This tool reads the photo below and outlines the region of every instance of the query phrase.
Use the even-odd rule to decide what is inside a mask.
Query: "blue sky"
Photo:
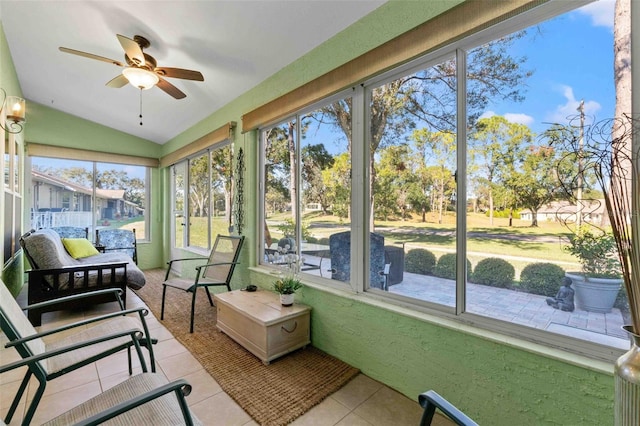
[[[587,119],[600,120],[614,116],[615,96],[613,81],[613,22],[614,0],[602,0],[542,23],[529,31],[529,35],[514,45],[514,51],[521,55],[527,55],[527,65],[534,69],[534,74],[528,81],[525,101],[521,103],[492,104],[482,116],[504,115],[508,120],[528,125],[536,132],[543,131],[547,123],[556,122],[565,123],[567,117],[578,114],[577,109],[581,100],[585,101],[585,112]]]

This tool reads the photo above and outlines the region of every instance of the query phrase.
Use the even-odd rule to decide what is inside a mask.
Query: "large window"
[[[33,229],[67,226],[89,228],[89,239],[94,239],[96,229],[116,228],[135,229],[137,240],[148,240],[148,210],[149,176],[147,167],[131,165],[39,157],[31,157],[31,177],[30,224]]]
[[[582,176],[577,204],[575,191],[568,191],[566,177],[579,169],[559,165],[570,154],[551,144],[560,127],[581,122],[583,126],[614,116],[616,101],[613,70],[613,1],[609,10],[586,7],[566,12],[567,3],[548,5],[434,52],[354,88],[345,96],[334,98],[261,130],[263,161],[263,265],[278,268],[283,250],[302,258],[302,271],[308,280],[374,294],[421,309],[435,309],[464,317],[469,321],[568,348],[582,345],[601,355],[611,348],[628,348],[628,340],[620,327],[630,319],[623,289],[610,310],[594,311],[575,297],[572,311],[554,302],[567,273],[579,269],[578,259],[566,249],[577,228],[608,231],[601,196],[591,176]]]
[[[228,235],[231,219],[233,194],[232,189],[232,151],[228,141],[197,154],[185,160],[178,162],[171,167],[172,173],[173,234],[173,248],[183,248],[187,247],[197,250],[209,250],[217,234]]]

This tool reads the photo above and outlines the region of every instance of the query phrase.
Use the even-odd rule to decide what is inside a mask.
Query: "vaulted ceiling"
[[[195,124],[383,4],[386,0],[261,0],[137,1],[0,1],[0,16],[24,97],[31,101],[161,144]],[[139,34],[152,43],[143,52],[157,59],[158,67],[173,67],[200,71],[204,78],[204,82],[172,78],[165,79],[187,96],[177,100],[157,87],[142,91],[128,84],[120,88],[107,87],[106,83],[119,75],[124,68],[115,64],[59,51],[60,46],[115,60],[126,66],[124,50],[116,34],[132,39]],[[143,118],[141,127],[139,116],[141,106]]]

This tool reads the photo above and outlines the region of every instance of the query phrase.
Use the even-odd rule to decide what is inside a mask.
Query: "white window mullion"
[[[352,133],[351,156],[351,251],[351,280],[350,285],[355,292],[362,292],[367,288],[369,281],[369,258],[368,254],[369,238],[365,238],[369,233],[369,202],[370,198],[368,160],[370,153],[370,126],[366,125],[369,121],[370,90],[365,91],[362,86],[356,86],[354,90],[352,102]]]
[[[467,130],[466,73],[466,51],[457,48],[456,52],[457,94],[457,121],[456,126],[457,144],[456,197],[456,252],[458,253],[456,267],[456,314],[460,314],[466,310],[466,260],[467,256],[466,233],[466,196]]]

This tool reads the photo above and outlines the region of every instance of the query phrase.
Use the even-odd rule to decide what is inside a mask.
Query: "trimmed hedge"
[[[404,269],[406,272],[426,275],[431,275],[436,264],[436,258],[434,254],[428,250],[424,249],[411,249],[405,254],[404,265]]]
[[[456,280],[456,253],[448,253],[443,255],[439,258],[435,267],[433,271],[434,276],[442,278]],[[467,261],[467,279],[469,278],[472,272],[472,265],[468,258]]]
[[[496,287],[505,288],[509,288],[513,286],[513,282],[515,275],[515,268],[505,260],[500,258],[487,258],[480,261],[476,266],[471,277],[473,283],[481,284]]]
[[[541,262],[527,265],[522,271],[520,275],[520,288],[524,291],[533,294],[551,297],[555,296],[562,285],[562,280],[565,275],[564,269],[557,265],[551,263]]]

